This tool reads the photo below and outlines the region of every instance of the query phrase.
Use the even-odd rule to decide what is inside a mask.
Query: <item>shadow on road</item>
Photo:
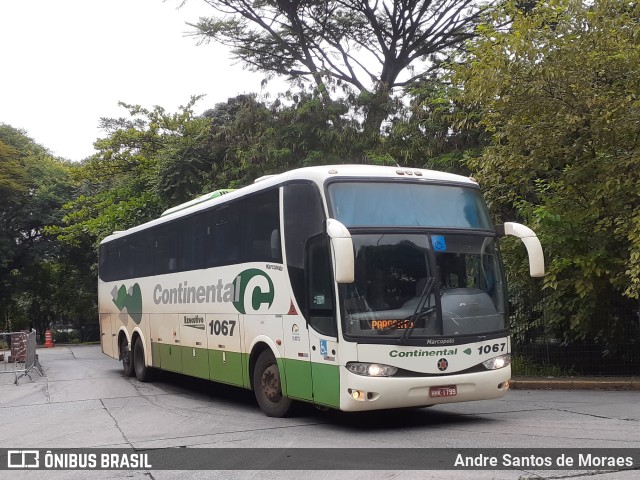
[[[320,409],[312,405],[301,402],[296,402],[290,417],[313,423],[327,424],[350,431],[376,432],[388,430],[393,431],[402,430],[422,429],[426,427],[441,427],[459,424],[474,425],[498,421],[488,417],[442,411],[447,405],[430,408],[411,408],[362,412],[343,412],[331,409]],[[234,409],[253,413],[260,412],[253,393],[246,389],[164,371],[159,373],[157,381],[192,397],[199,397],[204,401],[214,402],[223,407],[232,405]]]

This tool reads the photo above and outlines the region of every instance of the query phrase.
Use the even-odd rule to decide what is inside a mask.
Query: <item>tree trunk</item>
[[[381,129],[383,122],[387,119],[390,114],[392,109],[391,100],[391,91],[387,88],[383,87],[377,89],[376,93],[369,97],[368,105],[365,108],[365,118],[363,124],[363,133],[370,148],[374,148],[379,145],[381,138]]]

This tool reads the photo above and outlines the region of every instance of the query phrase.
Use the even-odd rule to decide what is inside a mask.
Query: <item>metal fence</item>
[[[571,335],[565,335],[560,331],[550,331],[543,307],[535,305],[526,311],[517,310],[511,314],[512,350],[514,357],[514,373],[518,375],[543,375],[562,376],[571,375],[614,376],[640,376],[640,311],[617,311],[613,309],[594,320],[598,332],[604,332],[604,334],[578,339],[572,339]]]
[[[513,354],[518,359],[513,361],[516,374],[525,375],[540,375],[563,376],[581,375],[588,376],[635,376],[640,375],[640,346],[637,342],[620,345],[614,350],[604,345],[596,343],[582,342],[563,343],[553,338],[548,338],[525,344],[513,343]]]
[[[24,331],[18,332],[0,332],[0,373],[12,374],[16,377],[14,383],[17,385],[20,378],[27,376],[31,379],[30,372],[35,369],[42,376],[43,373],[39,364],[36,353],[36,333],[33,329],[31,332]]]

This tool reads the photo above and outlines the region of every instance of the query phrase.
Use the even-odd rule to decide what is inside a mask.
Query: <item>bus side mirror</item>
[[[520,238],[527,250],[528,254],[531,277],[543,277],[545,273],[544,258],[543,251],[539,240],[533,230],[519,223],[507,222],[503,225],[497,225],[495,229],[498,236],[503,236],[508,235]]]
[[[353,249],[353,245],[350,233],[346,227],[340,222],[334,219],[327,219],[326,224],[326,232],[330,239],[331,247],[333,254],[333,267],[336,282],[341,284],[346,283],[354,283],[355,262]]]

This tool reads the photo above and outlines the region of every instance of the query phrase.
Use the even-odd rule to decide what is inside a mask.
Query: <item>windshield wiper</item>
[[[435,284],[435,279],[432,277],[428,277],[427,281],[420,297],[414,313],[410,319],[409,329],[408,327],[399,338],[399,343],[404,343],[411,335],[415,327],[417,321],[421,318],[423,314],[432,312],[435,308],[435,306],[427,306],[426,310],[424,305],[429,303],[431,293]]]

